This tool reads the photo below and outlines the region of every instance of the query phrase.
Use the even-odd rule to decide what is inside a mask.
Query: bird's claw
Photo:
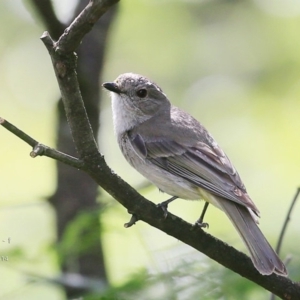
[[[209,224],[205,222],[203,222],[200,220],[199,220],[195,222],[194,226],[196,227],[205,228],[209,229]]]
[[[167,218],[168,212],[167,207],[168,209],[168,204],[172,202],[178,198],[177,196],[174,196],[169,199],[158,204],[157,203],[157,207],[160,207],[163,211],[165,220]]]
[[[166,203],[162,202],[162,203],[157,204],[157,207],[161,208],[163,211],[164,218],[166,219],[168,214],[168,208],[167,210],[168,206],[168,203]]]

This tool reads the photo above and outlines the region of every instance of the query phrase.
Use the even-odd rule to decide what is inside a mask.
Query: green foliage
[[[171,272],[162,272],[159,274],[149,274],[147,270],[142,270],[135,274],[131,275],[129,279],[123,284],[116,287],[112,287],[101,293],[91,293],[84,297],[85,300],[136,300],[140,299],[147,300],[164,299],[168,300],[179,299],[183,300],[196,299],[206,300],[227,299],[265,299],[268,293],[253,284],[230,271],[225,269],[220,266],[211,267],[207,258],[202,261],[188,259],[180,262]]]
[[[59,259],[63,261],[68,261],[69,264],[73,264],[73,263],[79,255],[86,252],[99,242],[99,232],[92,229],[94,228],[98,228],[99,220],[101,217],[101,212],[99,209],[95,209],[95,210],[87,212],[82,212],[74,218],[74,220],[68,224],[67,228],[64,233],[61,243],[57,247],[57,251]]]

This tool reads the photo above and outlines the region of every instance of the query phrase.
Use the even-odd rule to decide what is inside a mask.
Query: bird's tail
[[[273,273],[283,276],[287,276],[287,271],[285,266],[276,253],[272,248],[260,230],[255,221],[253,217],[250,213],[247,208],[228,200],[226,201],[219,201],[219,204],[230,219],[242,238],[244,242],[249,250],[254,265],[259,272],[264,275],[269,275]]]

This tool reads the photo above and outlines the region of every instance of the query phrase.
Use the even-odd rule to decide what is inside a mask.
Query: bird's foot
[[[166,219],[168,214],[168,208],[167,210],[168,206],[168,203],[165,203],[168,201],[164,201],[164,202],[157,204],[157,207],[161,208],[163,211],[164,218]]]
[[[203,222],[205,214],[209,205],[208,201],[207,203],[206,201],[203,209],[203,210],[199,219],[195,222],[194,227],[207,228],[209,228],[209,224],[205,222]]]
[[[168,212],[168,204],[172,202],[173,201],[179,197],[174,196],[169,199],[158,204],[157,203],[157,207],[159,207],[163,210],[164,216],[164,218],[167,218]]]
[[[205,222],[201,222],[203,221],[199,219],[200,220],[197,220],[193,226],[196,227],[205,228],[209,229],[209,224]]]

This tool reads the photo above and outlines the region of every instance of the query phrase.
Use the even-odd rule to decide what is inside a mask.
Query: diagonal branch
[[[72,134],[76,149],[79,155],[80,159],[84,159],[90,157],[98,156],[99,154],[97,146],[92,130],[83,102],[79,86],[76,70],[77,56],[73,52],[68,55],[64,55],[57,52],[57,44],[53,41],[48,32],[44,32],[41,39],[48,50],[53,64],[54,69],[61,93],[63,104],[65,109],[66,115]]]
[[[286,232],[287,227],[288,223],[290,220],[292,211],[300,193],[300,187],[299,187],[296,192],[294,196],[289,209],[283,226],[281,231],[277,246],[276,247],[276,251],[279,255],[281,248],[282,244],[285,232]]]
[[[49,147],[44,145],[40,143],[24,132],[6,120],[0,117],[0,125],[1,125],[9,131],[31,146],[32,146],[33,150],[31,151],[30,156],[34,158],[37,156],[46,156],[76,168],[79,169],[84,169],[84,163],[78,159]]]
[[[59,51],[61,53],[69,53],[75,51],[81,42],[83,38],[93,27],[93,26],[98,20],[107,10],[111,8],[112,5],[116,4],[120,0],[90,0],[89,4],[86,7],[65,31],[61,36],[56,44],[56,51]]]
[[[249,257],[207,233],[200,228],[195,227],[174,215],[169,213],[165,220],[163,211],[150,201],[146,199],[139,194],[108,167],[101,155],[93,159],[93,163],[86,165],[86,161],[81,165],[75,165],[79,168],[86,171],[96,182],[132,213],[136,216],[129,225],[134,224],[137,219],[141,220],[190,246],[206,255],[222,265],[263,287],[283,299],[296,300],[300,299],[300,286],[289,279],[275,274],[268,276],[261,275],[254,267]],[[10,123],[0,118],[0,124],[20,138],[33,146],[40,144]],[[60,160],[69,165],[73,166],[73,161],[68,159]],[[44,152],[39,155],[44,155],[55,158]],[[57,151],[51,148],[51,151]],[[62,154],[66,157],[68,155]]]

